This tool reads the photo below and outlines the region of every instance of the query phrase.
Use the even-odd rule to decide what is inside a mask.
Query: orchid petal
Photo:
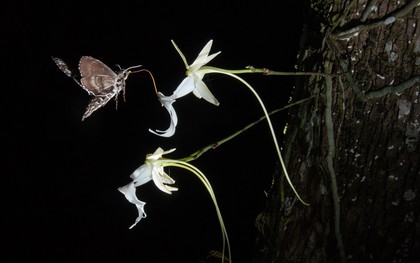
[[[208,63],[218,55],[222,52],[220,51],[218,52],[213,54],[207,57],[205,64],[207,64]]]
[[[164,155],[174,152],[176,149],[177,148],[173,148],[169,150],[165,151],[164,152],[163,149],[159,147],[158,149],[159,151],[159,149],[163,151],[162,153],[161,156]]]
[[[180,98],[188,94],[194,90],[194,78],[189,76],[183,79],[183,80],[176,89],[173,94],[174,98],[175,99]]]
[[[162,181],[162,183],[167,184],[174,184],[175,182],[175,180],[170,177],[166,172],[165,174],[163,167],[159,167],[157,168],[156,168],[158,172],[160,177],[160,181]]]
[[[202,63],[193,64],[188,67],[188,72],[192,73],[190,74],[194,74],[198,72],[199,72],[200,69],[214,58],[219,54],[222,52],[220,51],[207,57],[205,59]]]
[[[150,154],[146,155],[146,160],[153,160],[153,161],[157,160],[162,157],[163,153],[164,155],[164,151],[161,147],[157,148],[153,154]],[[146,162],[147,164],[147,161]]]
[[[150,165],[144,164],[143,164],[134,171],[130,176],[130,177],[133,181],[136,187],[139,186],[140,186],[152,180],[151,173],[151,169]]]
[[[188,68],[188,64],[185,57],[178,47],[172,39],[171,41],[172,43],[175,48],[180,56],[181,56],[182,59],[186,68]]]
[[[127,185],[122,187],[119,187],[118,190],[125,195],[126,199],[131,203],[135,204],[137,208],[139,215],[136,219],[134,224],[130,227],[130,229],[134,227],[141,219],[146,217],[147,216],[144,210],[144,207],[146,203],[139,200],[136,195],[136,190],[134,184],[135,183],[131,183]]]
[[[163,149],[159,147],[153,154],[148,154],[146,157],[146,164],[149,164],[150,166],[150,161],[155,161],[159,159],[165,154],[171,153],[177,149],[175,148],[173,148],[169,150],[165,151]]]
[[[165,184],[165,188],[169,191],[171,192],[175,191],[178,191],[178,188],[166,185]]]
[[[201,67],[205,65],[209,62],[215,57],[222,52],[220,52],[220,51],[216,53],[209,56],[209,53],[213,42],[211,39],[202,50],[199,54],[195,61],[188,67],[187,66],[188,71],[192,73],[196,73]]]
[[[155,168],[154,168],[152,172],[152,177],[155,184],[158,188],[160,190],[168,194],[171,194],[171,192],[167,187],[162,181],[161,176],[159,173],[159,169]]]
[[[215,97],[210,91],[207,86],[202,80],[197,77],[195,80],[196,87],[193,91],[193,94],[197,97],[199,98],[203,98],[207,101],[217,106],[220,104],[218,100]]]
[[[189,66],[190,68],[196,66],[202,67],[205,63],[206,65],[207,58],[211,48],[213,42],[211,39],[204,47],[199,54],[193,63]]]

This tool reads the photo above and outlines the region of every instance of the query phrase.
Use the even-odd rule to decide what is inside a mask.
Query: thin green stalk
[[[180,161],[189,162],[197,159],[203,154],[209,150],[214,149],[218,147],[228,141],[229,141],[259,123],[267,117],[264,114],[263,116],[249,124],[232,134],[228,136],[223,139],[209,145],[193,153],[186,157],[179,159]],[[310,97],[295,102],[287,105],[285,107],[279,108],[268,113],[269,117],[270,116],[278,112],[282,111],[291,107],[297,105],[313,98],[314,97]]]
[[[188,170],[197,176],[204,185],[209,193],[214,204],[219,222],[221,227],[222,234],[223,240],[223,255],[225,250],[226,244],[227,243],[228,252],[229,258],[229,262],[232,262],[231,257],[231,251],[230,244],[226,228],[217,202],[216,197],[210,183],[206,177],[199,169],[192,165],[186,162],[178,160],[173,160],[171,159],[165,166],[173,166],[182,168]],[[222,257],[222,263],[224,262],[224,257]]]
[[[291,75],[294,76],[323,76],[327,75],[325,73],[313,72],[291,72],[275,71],[265,68],[255,68],[252,66],[248,66],[244,69],[236,70],[232,70],[222,69],[215,67],[208,66],[204,66],[203,65],[202,70],[209,70],[221,73],[222,71],[226,73],[239,74],[256,73],[260,73],[266,75],[287,76]]]
[[[232,73],[228,72],[224,72],[223,69],[211,70],[207,68],[206,67],[207,73],[219,73],[227,75],[232,77],[238,80],[244,84],[254,95],[256,97],[262,108],[268,124],[273,140],[280,162],[286,178],[290,186],[297,197],[301,202],[302,204],[310,206],[309,205],[309,204],[303,201],[303,200],[297,192],[292,183],[288,175],[288,173],[283,160],[274,130],[270,118],[263,102],[256,91],[253,89],[251,85],[241,78]]]

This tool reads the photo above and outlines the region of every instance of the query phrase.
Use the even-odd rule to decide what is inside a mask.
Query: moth
[[[82,121],[88,117],[94,112],[105,105],[106,105],[114,96],[117,104],[118,95],[122,90],[125,96],[125,82],[132,69],[140,67],[143,65],[132,66],[126,69],[120,68],[119,72],[115,72],[102,62],[99,60],[89,56],[82,56],[78,66],[80,75],[70,69],[68,65],[61,59],[56,57],[52,57],[53,60],[58,67],[68,76],[73,78],[82,88],[88,92],[88,94],[93,96],[90,101],[82,118]]]

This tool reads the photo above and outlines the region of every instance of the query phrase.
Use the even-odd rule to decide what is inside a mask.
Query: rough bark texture
[[[307,7],[308,20],[304,29],[299,57],[298,71],[332,74],[328,76],[298,77],[293,97],[295,101],[313,96],[310,100],[290,110],[290,119],[286,135],[285,156],[292,179],[299,192],[311,206],[305,206],[298,202],[279,174],[267,201],[267,209],[258,216],[256,225],[261,234],[254,262],[420,262],[420,104],[419,100],[420,70],[420,1],[374,0],[342,1],[314,0]]]

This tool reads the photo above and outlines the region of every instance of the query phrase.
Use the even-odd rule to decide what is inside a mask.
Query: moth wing
[[[98,96],[105,95],[112,91],[116,80],[118,77],[118,75],[106,65],[102,62],[94,58],[87,56],[83,56],[80,60],[79,65],[79,69],[81,76],[81,83],[84,89],[90,94]]]
[[[74,74],[73,73],[69,68],[69,66],[61,59],[56,57],[52,57],[53,60],[60,70],[65,73],[68,77],[73,77]]]
[[[81,78],[81,83],[83,87],[89,94],[97,96],[104,96],[108,94],[113,91],[115,83],[115,79],[106,75],[99,75],[95,76],[85,77]]]
[[[111,96],[94,96],[89,103],[84,114],[82,118],[82,121],[88,117],[94,112],[98,109],[107,104],[107,102],[113,97]]]

